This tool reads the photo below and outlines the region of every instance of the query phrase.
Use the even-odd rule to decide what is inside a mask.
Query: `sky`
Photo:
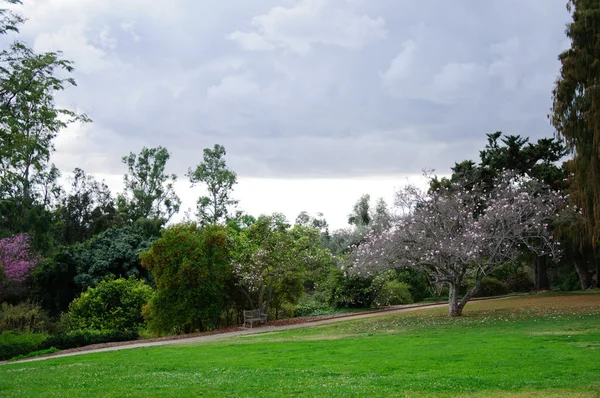
[[[363,193],[392,202],[394,191],[409,181],[424,185],[420,176],[422,169],[435,169],[438,175],[447,175],[455,162],[476,158],[486,142],[486,134],[498,131],[526,136],[533,140],[554,135],[547,118],[551,105],[551,91],[559,71],[558,54],[570,46],[564,32],[569,17],[564,0],[281,0],[168,0],[24,0],[20,11],[29,19],[19,35],[38,52],[59,50],[75,64],[77,86],[58,94],[56,103],[87,114],[94,123],[72,125],[58,135],[53,161],[66,176],[77,166],[107,182],[114,192],[122,191],[122,177],[126,169],[119,159],[130,152],[138,153],[142,147],[164,146],[173,154],[166,169],[180,176],[176,188],[183,201],[182,209],[193,208],[202,188],[190,188],[184,173],[202,161],[202,149],[218,143],[227,149],[226,163],[238,174],[239,183],[234,194],[242,209],[251,214],[282,212],[292,221],[300,211],[323,212],[332,228],[344,228],[353,205]]]

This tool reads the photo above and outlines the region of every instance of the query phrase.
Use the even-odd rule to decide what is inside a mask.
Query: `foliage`
[[[91,286],[95,286],[107,276],[111,275],[128,278],[132,276],[144,279],[150,279],[148,272],[142,268],[139,256],[143,251],[147,250],[155,239],[156,228],[142,220],[131,226],[109,229],[96,235],[86,242],[70,246],[59,247],[52,256],[35,270],[33,277],[33,295],[41,301],[42,305],[54,315],[67,310],[69,303],[78,295]]]
[[[492,277],[486,276],[481,279],[479,288],[477,292],[473,297],[489,297],[505,295],[510,291],[507,283],[501,281]]]
[[[154,275],[157,290],[145,314],[148,319],[148,327],[157,334],[163,332],[189,333],[195,330],[204,331],[215,327],[223,310],[225,284],[231,276],[230,261],[230,241],[226,228],[218,226],[199,227],[194,223],[176,225],[166,229],[159,240],[153,243],[150,249],[141,255],[142,265]]]
[[[533,288],[533,283],[531,279],[527,273],[523,272],[517,272],[517,273],[506,276],[505,282],[507,286],[509,292],[521,292],[525,293],[530,292]]]
[[[23,282],[30,273],[40,261],[41,257],[31,249],[31,240],[29,236],[25,234],[18,234],[4,239],[0,239],[0,284],[4,278],[12,281]]]
[[[69,305],[69,323],[72,329],[117,330],[136,330],[143,326],[142,307],[148,303],[154,292],[144,281],[131,278],[109,279],[100,282],[95,287],[91,287]]]
[[[548,223],[563,207],[566,198],[536,182],[506,174],[494,184],[494,189],[488,192],[481,192],[457,182],[449,188],[435,189],[425,193],[413,186],[409,186],[397,193],[397,203],[402,206],[403,213],[389,230],[381,234],[371,233],[368,242],[360,246],[356,252],[356,261],[351,271],[368,275],[379,270],[407,267],[416,269],[426,274],[434,284],[447,284],[450,290],[449,311],[450,316],[459,316],[464,306],[480,287],[481,279],[488,273],[508,262],[515,262],[524,247],[541,255],[556,255],[558,248],[548,230]],[[459,287],[464,284],[465,277],[475,278],[475,285],[459,300]],[[485,193],[486,207],[482,208],[480,199]]]
[[[567,167],[572,177],[570,183],[571,199],[583,212],[589,222],[583,225],[587,241],[595,245],[600,242],[600,177],[600,147],[598,143],[600,139],[600,91],[598,85],[598,77],[600,73],[600,48],[597,44],[600,38],[600,33],[596,27],[600,21],[600,5],[597,1],[583,0],[568,0],[567,9],[572,15],[572,21],[567,27],[566,33],[571,41],[571,47],[560,54],[561,70],[553,91],[553,103],[551,121],[557,132],[565,141],[574,154],[574,158],[567,163]]]
[[[127,165],[129,173],[124,175],[125,189],[125,195],[119,198],[119,206],[133,222],[141,218],[152,219],[163,219],[167,221],[179,210],[181,201],[174,191],[174,184],[178,177],[174,174],[169,175],[165,173],[165,167],[170,155],[165,147],[143,148],[138,156],[132,153],[122,158],[122,162]]]
[[[83,242],[111,227],[116,226],[119,222],[115,203],[108,188],[104,182],[100,183],[95,180],[93,176],[85,174],[83,170],[76,168],[71,179],[71,191],[61,199],[58,207],[53,214],[56,220],[55,231],[55,240],[57,244],[68,245]]]
[[[44,334],[21,333],[13,331],[7,331],[0,334],[0,360],[7,360],[14,357],[36,351],[41,343],[48,337]]]
[[[330,305],[336,308],[367,308],[371,307],[376,298],[385,279],[381,278],[376,280],[373,276],[368,276],[356,274],[349,274],[338,268],[334,268],[328,278],[328,284],[330,295],[328,300]]]
[[[408,304],[412,303],[413,299],[409,291],[409,287],[406,283],[392,280],[391,280],[384,283],[375,299],[373,304],[376,306],[386,306]]]
[[[54,347],[62,350],[81,347],[96,344],[102,344],[112,342],[116,342],[137,340],[139,335],[137,330],[75,330],[65,333],[59,333],[49,336],[38,344],[37,349],[42,350]]]
[[[237,182],[237,174],[227,167],[224,157],[227,153],[223,146],[216,144],[213,149],[207,148],[203,149],[203,162],[198,165],[195,170],[189,169],[187,174],[193,186],[199,183],[205,184],[209,195],[199,197],[197,204],[197,215],[198,221],[202,224],[213,224],[224,223],[228,218],[229,208],[236,205],[237,201],[231,198],[233,187]]]
[[[9,331],[18,331],[22,333],[32,333],[49,332],[54,327],[45,311],[38,305],[27,302],[24,302],[14,305],[6,303],[2,303],[0,307],[0,332]]]
[[[36,351],[25,354],[20,355],[10,358],[10,361],[16,361],[29,358],[36,357],[49,354],[52,354],[60,351],[60,350],[54,347],[49,347],[51,348]]]
[[[258,308],[267,312],[272,299],[279,303],[284,300],[293,304],[298,300],[302,293],[302,283],[307,275],[313,275],[333,261],[329,251],[320,248],[320,238],[319,231],[313,228],[297,225],[291,229],[283,215],[275,214],[271,216],[260,216],[257,221],[236,236],[233,267],[236,284],[243,293],[252,309]]]

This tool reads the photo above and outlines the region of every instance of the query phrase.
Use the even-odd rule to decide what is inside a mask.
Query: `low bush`
[[[508,293],[509,291],[507,284],[495,278],[491,277],[483,277],[481,281],[480,287],[479,291],[475,295],[475,297],[487,297],[503,295]]]
[[[51,331],[54,327],[47,314],[40,306],[31,303],[26,302],[13,305],[4,302],[0,307],[0,332],[11,331],[18,331],[22,333],[39,333]]]
[[[21,355],[28,354],[37,350],[39,346],[48,336],[44,334],[20,333],[15,331],[9,331],[0,334],[0,360],[6,360]]]
[[[317,300],[311,295],[304,295],[299,301],[294,310],[294,316],[298,317],[320,315],[324,313],[329,313],[332,309],[327,304]]]
[[[376,306],[384,306],[408,304],[412,303],[413,299],[410,290],[410,286],[403,282],[391,280],[393,281],[386,281],[383,285],[373,303]]]
[[[139,333],[135,330],[126,331],[110,330],[98,331],[100,330],[75,330],[65,333],[60,333],[50,336],[39,345],[38,349],[47,349],[53,347],[60,349],[65,349],[76,348],[94,344],[100,344],[112,342],[131,341],[139,338]]]
[[[60,351],[60,350],[54,347],[51,347],[51,348],[43,350],[34,351],[27,354],[19,355],[10,359],[10,361],[15,361],[39,356],[43,355],[50,354]]]
[[[69,307],[68,320],[71,329],[116,330],[131,330],[143,327],[144,321],[142,314],[142,307],[148,303],[153,293],[152,289],[143,281],[132,278],[127,279],[121,278],[113,280],[108,279],[101,282],[95,287],[89,289],[71,303]]]
[[[505,282],[510,292],[522,292],[524,293],[529,292],[534,288],[533,282],[527,273],[523,272],[519,272],[514,274],[506,276]]]

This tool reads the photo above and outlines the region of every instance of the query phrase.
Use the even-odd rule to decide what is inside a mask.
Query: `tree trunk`
[[[534,282],[534,290],[549,290],[550,288],[547,270],[547,257],[535,256],[533,260]]]
[[[586,290],[592,287],[592,276],[588,268],[588,265],[586,261],[585,256],[581,253],[577,252],[574,256],[573,261],[575,268],[580,280],[582,290]]]
[[[454,283],[449,283],[449,317],[457,317],[462,315],[462,309],[460,306],[458,295],[458,286]]]

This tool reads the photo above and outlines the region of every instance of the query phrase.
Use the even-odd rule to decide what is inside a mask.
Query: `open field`
[[[403,314],[345,322],[309,328],[245,336],[209,343],[143,348],[0,366],[0,397],[61,396],[398,396],[600,396],[600,293],[581,294],[528,296],[496,301],[469,303],[461,319],[447,319],[443,309],[431,309]]]

